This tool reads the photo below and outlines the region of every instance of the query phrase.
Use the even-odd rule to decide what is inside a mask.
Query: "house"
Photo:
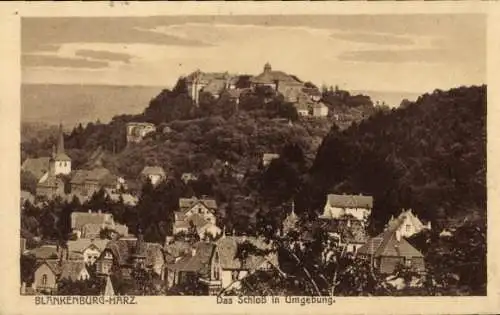
[[[37,184],[36,189],[36,194],[37,198],[41,198],[50,200],[58,196],[63,197],[65,196],[65,185],[63,180],[59,177],[52,174],[48,173],[42,177],[41,181]]]
[[[112,214],[108,213],[102,213],[101,211],[93,212],[90,210],[87,212],[71,212],[71,227],[74,234],[79,238],[99,238],[100,231],[103,229],[112,229],[115,227],[115,223]]]
[[[328,116],[329,109],[328,108],[326,105],[320,102],[313,104],[313,117],[319,118],[323,118]]]
[[[341,217],[333,220],[323,220],[324,227],[330,237],[332,237],[336,241],[338,245],[345,248],[346,252],[354,254],[368,241],[368,237],[364,223],[351,215],[345,215]]]
[[[82,256],[82,260],[85,264],[90,265],[94,265],[101,253],[104,249],[109,241],[105,239],[79,239],[77,240],[69,240],[67,243],[69,253],[74,253],[78,254]]]
[[[165,260],[167,264],[172,264],[178,261],[182,257],[186,255],[191,252],[191,244],[186,241],[170,239],[172,237],[167,237],[164,247]]]
[[[278,159],[280,156],[279,154],[271,153],[264,153],[262,157],[262,163],[263,167],[267,167],[274,159]]]
[[[57,293],[57,282],[59,277],[61,273],[61,267],[59,263],[55,261],[46,260],[39,263],[36,268],[34,272],[34,276],[33,280],[32,287],[34,291],[40,294],[47,294],[51,295]]]
[[[166,271],[166,279],[167,289],[178,287],[181,291],[184,286],[193,285],[199,287],[201,291],[199,294],[215,295],[221,290],[221,271],[219,254],[215,244],[208,242],[198,242],[191,247],[190,251],[175,262],[171,264],[167,264]]]
[[[337,219],[345,215],[351,215],[358,220],[365,222],[368,218],[371,213],[373,206],[373,197],[369,196],[357,195],[348,195],[328,194],[327,196],[323,214],[318,218],[329,220],[333,219]]]
[[[265,243],[263,239],[252,237],[222,236],[216,243],[220,259],[221,277],[221,282],[222,288],[227,289],[235,288],[236,289],[240,288],[242,279],[257,270],[268,270],[274,266],[278,266],[277,254],[271,252],[260,255],[251,254],[244,259],[238,257],[238,246],[247,242],[264,252],[271,249],[270,245]]]
[[[177,234],[181,232],[188,232],[191,226],[195,226],[197,233],[203,238],[207,232],[214,237],[218,234],[220,234],[220,230],[216,225],[216,217],[217,205],[215,200],[203,197],[199,200],[196,196],[191,198],[179,198],[179,211],[174,212],[175,220],[173,227],[173,235]]]
[[[181,176],[181,180],[186,184],[190,182],[191,181],[196,181],[198,180],[198,176],[192,173],[183,173]]]
[[[79,194],[83,196],[90,196],[101,189],[119,190],[125,186],[123,178],[111,173],[109,170],[103,167],[94,167],[96,168],[85,170],[77,170],[72,176],[70,181],[71,189],[71,193]]]
[[[155,125],[151,123],[141,122],[129,122],[126,126],[126,135],[127,143],[137,143],[141,141],[148,134],[156,131],[156,129]]]
[[[298,103],[295,105],[296,111],[297,109],[297,114],[302,117],[306,117],[310,116],[309,104],[300,102],[302,103]]]
[[[429,221],[425,226],[420,220],[417,215],[412,212],[412,209],[406,209],[408,210],[403,209],[399,216],[396,218],[392,217],[387,224],[387,228],[392,229],[397,229],[402,236],[407,238],[419,233],[422,231],[431,229],[431,225]]]
[[[128,239],[124,238],[108,242],[97,261],[97,272],[102,275],[106,276],[120,270],[125,277],[129,277],[132,270],[140,268],[151,271],[163,280],[165,261],[162,246],[156,243],[145,242],[140,234],[137,239]]]
[[[373,266],[375,268],[382,274],[391,274],[394,272],[398,265],[402,264],[408,267],[413,268],[419,272],[425,272],[425,268],[424,257],[421,252],[415,248],[403,238],[398,229],[388,229],[377,236],[372,238],[356,252],[358,256],[365,259],[370,259]]]
[[[64,262],[61,267],[60,276],[59,274],[58,280],[63,279],[67,279],[73,281],[78,281],[87,280],[91,277],[87,269],[85,262],[78,260],[70,260]]]
[[[140,175],[142,179],[148,179],[151,183],[154,186],[158,184],[162,181],[166,179],[166,174],[164,170],[161,166],[145,166],[141,172]]]

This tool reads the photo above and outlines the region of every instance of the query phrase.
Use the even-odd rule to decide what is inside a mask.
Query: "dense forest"
[[[401,208],[411,208],[423,218],[437,223],[446,218],[461,218],[486,217],[486,86],[458,87],[447,91],[436,90],[431,94],[422,95],[416,102],[405,102],[405,106],[389,111],[380,111],[358,124],[354,124],[347,130],[341,131],[334,127],[325,138],[322,145],[319,149],[314,164],[304,179],[304,186],[300,193],[299,203],[303,209],[318,210],[322,205],[325,192],[350,193],[361,193],[374,196],[375,204],[372,218],[375,226],[379,230],[392,214],[398,214]]]

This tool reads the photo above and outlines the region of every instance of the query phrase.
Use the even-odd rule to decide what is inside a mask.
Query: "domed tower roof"
[[[272,71],[272,68],[269,62],[267,62],[264,66],[264,72],[268,72]]]

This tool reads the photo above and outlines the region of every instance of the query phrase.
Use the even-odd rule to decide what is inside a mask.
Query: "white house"
[[[397,230],[400,235],[407,238],[419,233],[424,230],[431,230],[431,223],[429,222],[424,225],[418,217],[417,215],[412,212],[412,209],[403,209],[401,213],[397,218],[391,217],[386,227]]]
[[[329,194],[327,196],[323,214],[318,218],[323,219],[339,219],[345,216],[351,216],[360,221],[366,222],[371,213],[373,206],[373,197],[361,195],[349,195]]]
[[[154,186],[158,184],[162,181],[166,179],[166,174],[164,170],[161,166],[145,166],[141,172],[141,176],[150,180],[150,181]]]

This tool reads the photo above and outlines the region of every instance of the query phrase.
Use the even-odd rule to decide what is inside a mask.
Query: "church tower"
[[[51,170],[54,172],[53,175],[64,174],[71,174],[71,160],[69,156],[65,154],[64,143],[64,137],[62,123],[59,127],[59,132],[57,146],[52,155],[50,163],[51,163]]]

